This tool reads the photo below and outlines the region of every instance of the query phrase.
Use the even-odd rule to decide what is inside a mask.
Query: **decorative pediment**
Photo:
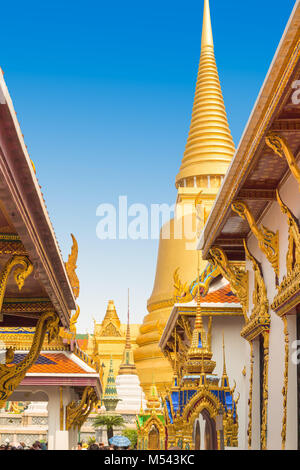
[[[219,267],[221,273],[225,279],[227,279],[230,284],[232,291],[238,298],[242,306],[245,321],[248,321],[247,313],[248,309],[248,271],[244,270],[237,266],[230,263],[224,250],[220,247],[212,247],[209,252],[213,264]]]
[[[103,328],[100,334],[100,336],[109,336],[118,337],[122,336],[121,333],[117,327],[111,322],[110,322]]]

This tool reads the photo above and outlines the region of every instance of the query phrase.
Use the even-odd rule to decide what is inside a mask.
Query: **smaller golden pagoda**
[[[192,339],[190,347],[187,354],[187,361],[185,367],[185,372],[194,374],[198,372],[200,367],[202,371],[208,374],[212,373],[215,368],[216,364],[212,359],[213,355],[207,340],[207,336],[203,324],[201,312],[200,297],[200,291],[198,283],[197,301],[196,316]],[[198,273],[198,280],[199,278],[199,271]]]
[[[165,393],[163,399],[168,439],[168,448],[175,446],[187,450],[198,450],[202,449],[211,450],[221,449],[222,432],[225,445],[235,448],[238,444],[238,426],[237,405],[238,401],[233,398],[235,386],[232,390],[229,385],[229,381],[226,370],[224,336],[223,337],[223,372],[220,385],[219,384],[220,378],[213,373],[217,363],[212,360],[211,337],[208,338],[203,324],[200,299],[200,283],[198,280],[196,317],[190,345],[187,351],[185,361],[178,364],[176,357],[179,351],[175,341],[173,385]],[[200,433],[205,442],[201,444]],[[199,280],[199,261],[197,279]]]
[[[89,356],[100,359],[101,362],[104,366],[104,373],[103,384],[105,389],[107,381],[111,358],[112,360],[114,371],[118,372],[121,364],[124,362],[124,355],[128,353],[131,364],[133,353],[137,346],[136,342],[136,338],[138,334],[140,325],[138,324],[130,324],[130,336],[128,336],[128,323],[121,323],[113,300],[109,300],[105,314],[102,322],[99,323],[94,320],[94,329],[93,334],[88,334],[86,339],[81,339],[82,344],[81,347]],[[131,350],[125,349],[126,344],[130,344]]]
[[[137,450],[164,450],[166,437],[165,426],[165,421],[164,414],[162,410],[161,403],[154,379],[149,392],[145,413],[141,403],[141,409],[139,414],[136,418],[136,422],[138,435],[137,446]]]

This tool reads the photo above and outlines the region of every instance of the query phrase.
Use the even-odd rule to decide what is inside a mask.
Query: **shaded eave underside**
[[[34,270],[37,274],[57,312],[59,313],[62,323],[67,327],[69,320],[69,310],[75,309],[75,301],[56,238],[37,179],[34,172],[15,113],[11,99],[1,72],[0,73],[0,118],[0,125],[2,132],[0,155],[0,198],[4,203],[15,228],[21,239],[35,268]],[[5,100],[3,105],[3,96]]]

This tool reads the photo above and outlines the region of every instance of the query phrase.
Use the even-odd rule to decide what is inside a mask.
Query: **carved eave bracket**
[[[285,138],[278,134],[273,132],[271,132],[266,136],[265,141],[266,143],[274,152],[277,155],[281,158],[285,158],[289,166],[291,172],[299,185],[299,191],[300,189],[300,169],[297,163],[294,155],[288,143]]]
[[[84,390],[80,401],[73,401],[68,404],[66,408],[66,428],[68,431],[71,427],[80,429],[80,428],[86,420],[93,408],[99,400],[96,392],[94,388],[95,387],[87,386]]]
[[[16,283],[20,291],[23,288],[26,278],[32,273],[33,269],[33,265],[27,256],[21,255],[13,255],[6,263],[3,268],[0,274],[0,314],[1,312],[3,303],[6,289],[8,282],[10,274],[13,270],[13,276]]]
[[[242,219],[247,220],[251,231],[257,239],[259,247],[266,257],[272,266],[274,270],[277,279],[279,276],[279,232],[274,233],[273,231],[262,225],[259,229],[254,217],[249,208],[244,202],[240,201],[235,201],[232,205],[232,210],[238,214]]]
[[[268,301],[266,288],[263,275],[262,269],[260,264],[250,252],[244,239],[244,245],[246,256],[252,263],[254,276],[253,303],[253,308],[249,320],[241,331],[241,336],[250,341],[251,341],[264,332],[269,330],[270,326],[269,301]]]
[[[50,342],[56,339],[59,333],[59,318],[55,312],[51,311],[42,314],[38,321],[30,350],[27,356],[18,364],[11,364],[14,359],[14,353],[11,347],[6,352],[6,364],[0,364],[0,408],[1,408],[21,382],[30,368],[36,361],[40,353],[46,334],[48,333]]]
[[[300,227],[297,219],[281,199],[278,190],[277,193],[277,199],[283,214],[287,216],[289,229],[288,236],[288,249],[286,259],[286,269],[287,273],[280,284],[277,288],[278,292],[273,301],[272,308],[280,317],[284,315],[298,304],[300,300]]]
[[[234,265],[230,264],[226,254],[221,247],[214,247],[208,252],[214,264],[218,266],[223,277],[229,281],[232,291],[238,298],[242,306],[244,318],[247,323],[249,317],[247,316],[248,308],[248,284],[249,286],[248,277],[248,271],[242,269]]]
[[[178,320],[178,324],[184,331],[187,338],[189,342],[192,340],[192,329],[190,324],[187,318],[186,319],[184,315],[181,315]]]

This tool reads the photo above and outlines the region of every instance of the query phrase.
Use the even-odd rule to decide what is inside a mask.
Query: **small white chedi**
[[[116,411],[129,411],[138,413],[141,407],[145,408],[146,402],[144,393],[141,387],[140,382],[134,362],[133,350],[131,349],[130,334],[129,311],[129,298],[128,301],[128,318],[126,338],[126,342],[123,355],[123,360],[120,366],[118,374],[116,378],[116,385],[119,401],[116,408]]]

